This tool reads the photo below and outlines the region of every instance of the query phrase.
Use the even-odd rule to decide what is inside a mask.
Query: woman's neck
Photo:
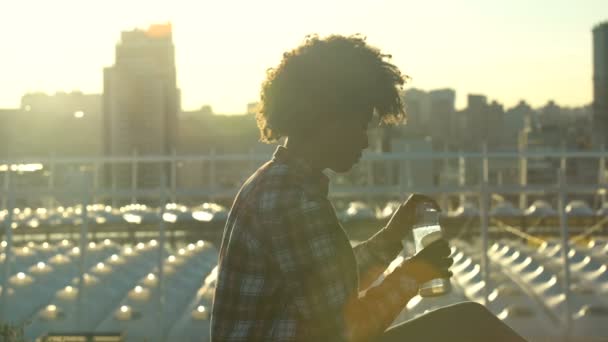
[[[283,145],[289,152],[292,157],[297,158],[303,160],[313,169],[321,171],[326,168],[325,164],[322,158],[321,150],[312,143],[295,138],[287,138]]]

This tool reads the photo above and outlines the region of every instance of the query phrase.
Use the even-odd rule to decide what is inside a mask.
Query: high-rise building
[[[526,127],[526,122],[531,123],[531,119],[535,112],[529,104],[522,100],[514,107],[507,110],[504,116],[504,126],[503,141],[502,145],[505,149],[514,151],[518,149],[519,143],[519,138],[521,134],[525,134],[524,130],[530,127]]]
[[[463,113],[466,118],[465,130],[466,134],[463,138],[464,149],[469,150],[480,150],[483,144],[488,142],[488,117],[489,107],[486,95],[472,94],[467,95],[467,106]]]
[[[97,94],[85,94],[81,92],[75,91],[70,93],[58,92],[54,94],[36,93],[25,94],[21,99],[21,107],[10,111],[4,111],[4,119],[6,123],[4,128],[5,132],[1,133],[6,157],[15,158],[47,157],[53,155],[57,157],[82,156],[96,157],[102,155],[101,122],[101,96]]]
[[[401,129],[405,135],[411,138],[422,138],[430,135],[429,126],[430,116],[430,100],[428,92],[416,88],[412,88],[403,93],[403,100],[407,117],[407,121],[406,125],[401,126]]]
[[[593,96],[594,130],[595,144],[599,145],[603,144],[608,147],[608,114],[608,21],[595,26],[593,30]]]
[[[488,148],[492,150],[499,149],[502,145],[503,140],[505,131],[504,128],[504,106],[496,101],[492,101],[489,105],[488,111],[487,124],[487,140]]]
[[[8,159],[12,141],[11,140],[10,133],[14,131],[12,128],[14,119],[16,115],[19,115],[20,109],[0,109],[0,159]]]
[[[114,65],[104,69],[104,87],[103,102],[104,124],[104,144],[105,154],[109,156],[126,156],[136,153],[140,155],[169,155],[176,146],[178,114],[180,110],[180,93],[176,84],[176,72],[171,24],[151,25],[147,30],[138,29],[122,32],[120,42],[116,45]],[[158,185],[160,180],[160,165],[144,164],[137,168],[136,177],[128,165],[122,165],[112,165],[111,169],[107,169],[106,181],[116,188],[130,186],[133,178],[137,179],[135,186],[146,187]]]
[[[441,149],[447,145],[450,144],[453,131],[452,123],[454,118],[455,108],[455,91],[451,89],[439,89],[429,92],[430,104],[430,132],[433,139],[433,147],[436,149]]]

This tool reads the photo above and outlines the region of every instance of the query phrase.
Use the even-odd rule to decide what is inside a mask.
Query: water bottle
[[[413,228],[413,235],[416,253],[417,253],[435,241],[441,239],[443,235],[441,227],[439,223],[439,212],[428,203],[422,203],[417,209],[417,221]],[[440,278],[438,279],[434,279],[423,284],[421,284],[419,291],[420,296],[425,297],[440,296],[448,293],[451,289],[450,280]]]

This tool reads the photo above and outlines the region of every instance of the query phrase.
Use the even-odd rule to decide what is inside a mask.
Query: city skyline
[[[331,33],[347,34],[359,32],[367,36],[370,43],[393,55],[393,62],[414,79],[405,88],[435,89],[448,87],[456,89],[456,108],[464,108],[467,94],[485,94],[511,108],[523,99],[537,108],[552,100],[564,106],[589,105],[592,100],[592,27],[607,19],[601,15],[608,12],[608,2],[588,1],[584,7],[565,2],[540,1],[533,4],[519,1],[493,7],[478,0],[461,1],[458,5],[436,1],[432,4],[386,1],[321,4],[311,1],[308,7],[293,7],[299,16],[281,14],[280,4],[275,2],[220,4],[210,7],[185,2],[169,5],[153,2],[132,1],[125,5],[115,1],[82,3],[60,0],[51,4],[26,1],[13,4],[0,23],[3,32],[19,32],[7,37],[5,59],[0,68],[0,108],[18,107],[22,94],[38,91],[49,93],[78,90],[88,93],[102,93],[102,68],[111,64],[116,43],[122,31],[155,23],[172,22],[174,29],[178,86],[182,92],[182,109],[192,110],[208,104],[218,113],[243,113],[248,102],[258,101],[259,87],[267,68],[277,64],[283,51],[297,46],[307,34],[315,32],[324,35]],[[273,19],[277,23],[274,27],[267,22]],[[48,16],[52,12],[66,14]],[[38,11],[29,11],[33,5]]]

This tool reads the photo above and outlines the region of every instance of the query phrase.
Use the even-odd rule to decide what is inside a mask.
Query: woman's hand
[[[419,285],[431,280],[440,278],[447,279],[451,277],[452,273],[449,269],[453,263],[452,257],[450,256],[451,252],[447,242],[443,239],[435,241],[412,257],[404,261],[402,265],[398,268],[400,272],[404,272],[405,275],[416,280]]]

